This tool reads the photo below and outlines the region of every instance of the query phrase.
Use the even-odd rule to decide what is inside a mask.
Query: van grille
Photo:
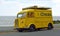
[[[15,25],[18,26],[18,19],[15,20]]]

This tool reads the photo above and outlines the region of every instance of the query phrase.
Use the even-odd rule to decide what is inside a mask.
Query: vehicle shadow
[[[36,32],[43,31],[47,31],[47,29],[42,29],[33,31],[27,30],[25,30],[22,32],[19,33],[27,33]]]

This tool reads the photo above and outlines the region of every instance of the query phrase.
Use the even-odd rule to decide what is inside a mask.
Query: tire
[[[32,24],[29,28],[29,30],[30,32],[35,31],[35,26],[33,25]]]
[[[50,22],[48,25],[48,30],[54,29],[53,28],[53,26]]]

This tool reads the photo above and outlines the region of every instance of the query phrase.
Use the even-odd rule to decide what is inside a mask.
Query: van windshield
[[[21,13],[17,15],[17,18],[21,18],[25,17],[26,14],[25,13]]]

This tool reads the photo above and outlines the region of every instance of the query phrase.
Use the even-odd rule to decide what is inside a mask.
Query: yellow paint
[[[50,9],[44,8],[46,9],[37,9],[38,7],[36,7],[32,9],[31,8],[33,7],[28,8],[30,9],[25,9],[19,12],[18,11],[17,18],[16,17],[15,22],[14,27],[17,28],[29,28],[31,24],[34,24],[36,28],[39,28],[48,27],[48,24],[51,23],[52,23],[53,26],[52,14],[52,10]],[[19,18],[18,16],[19,14],[23,14],[23,16]],[[41,7],[39,7],[39,8],[40,8]],[[43,7],[42,6],[42,8],[43,8]],[[29,15],[30,14],[32,15]]]

